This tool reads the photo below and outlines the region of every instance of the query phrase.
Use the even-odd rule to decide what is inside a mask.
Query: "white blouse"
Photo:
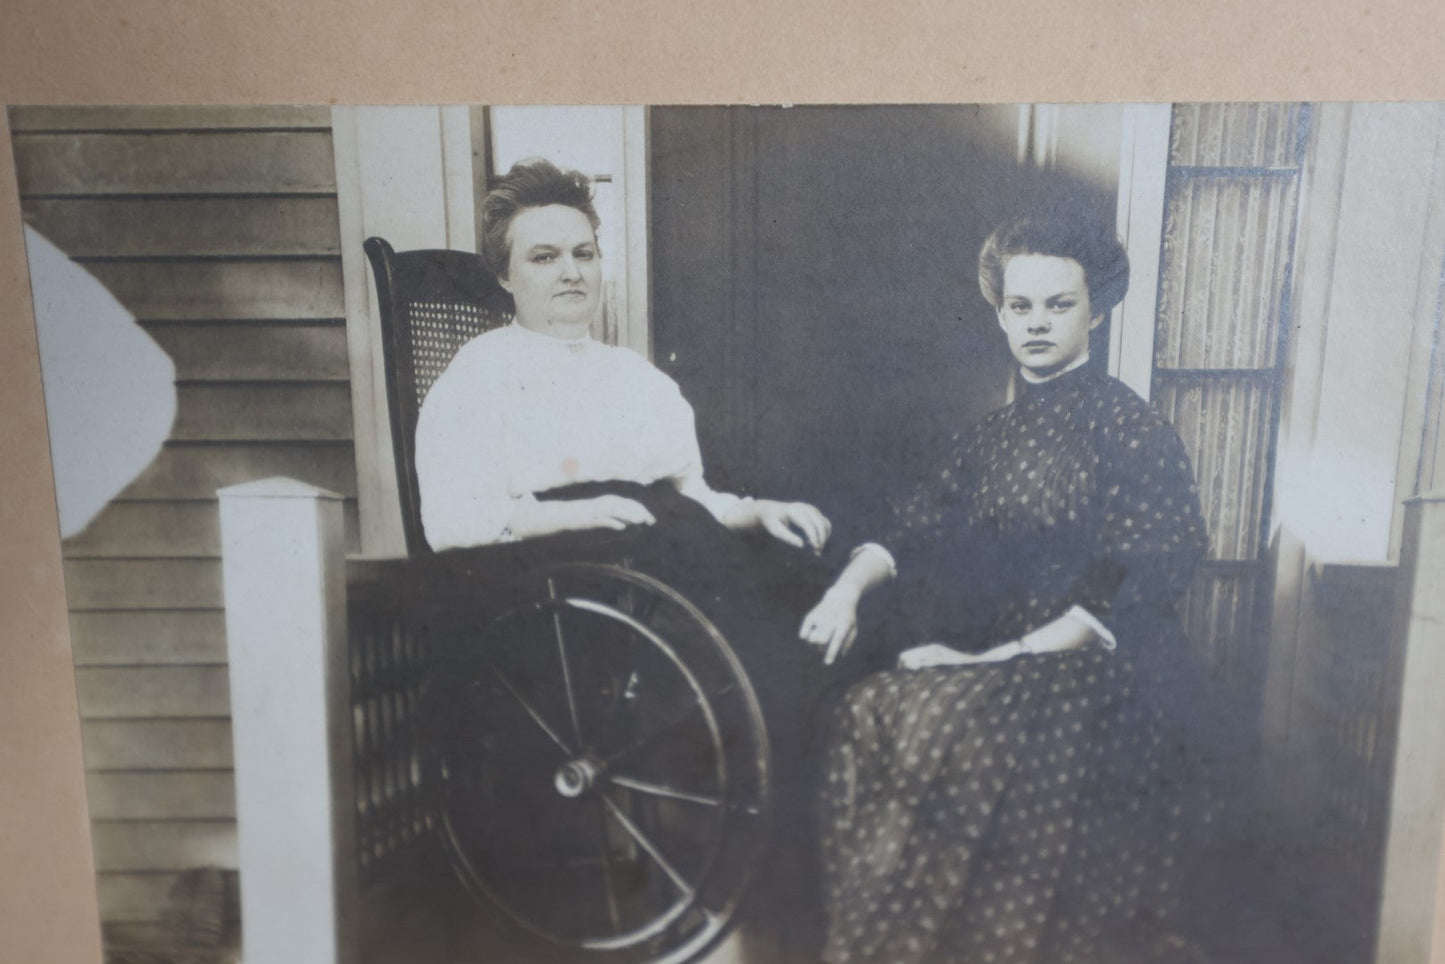
[[[415,452],[424,534],[434,550],[507,541],[516,505],[540,492],[578,482],[625,481],[649,484],[665,479],[709,510],[721,522],[739,497],[714,491],[705,482],[692,409],[674,381],[634,352],[584,338],[565,341],[513,324],[476,337],[460,350],[426,397],[418,421]]]

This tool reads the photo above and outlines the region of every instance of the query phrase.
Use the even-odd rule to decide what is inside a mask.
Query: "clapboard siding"
[[[170,436],[153,462],[85,528],[63,545],[102,914],[108,941],[153,942],[175,873],[205,865],[235,866],[234,794],[217,489],[270,476],[289,476],[342,495],[348,546],[355,548],[359,534],[339,228],[329,108],[41,108],[10,111],[23,218],[107,287],[176,365],[177,413]]]
[[[293,383],[269,384],[252,383],[192,383],[178,386],[178,412],[172,431],[172,438],[182,440],[335,440],[350,438],[351,433],[350,390],[348,384]]]
[[[182,871],[194,867],[215,866],[231,869],[237,868],[236,828],[233,820],[201,821],[122,821],[94,820],[92,830],[94,852],[97,871]]]
[[[25,221],[72,257],[340,255],[336,199],[329,197],[295,197],[280,199],[265,196],[233,198],[87,198],[37,199],[26,206]]]
[[[226,770],[154,773],[101,772],[88,774],[86,781],[91,816],[95,819],[229,819],[235,816],[234,775]]]
[[[220,665],[198,666],[151,666],[78,669],[76,675],[77,693],[83,719],[191,717],[223,717],[229,714],[230,706],[227,668]]]
[[[173,940],[173,934],[170,926],[153,919],[141,920],[115,919],[102,915],[102,936],[106,947],[115,949],[138,948],[145,949],[168,946]],[[121,959],[125,960],[122,952]]]
[[[220,609],[223,604],[220,561],[215,560],[118,558],[114,559],[64,559],[63,563],[68,603],[72,611],[109,609],[132,610],[167,609]]]
[[[125,770],[159,770],[230,769],[233,764],[230,722],[222,719],[160,719],[156,720],[99,720],[82,722],[82,742],[87,769],[92,771]]]
[[[86,264],[86,268],[136,317],[143,320],[267,319],[332,319],[345,316],[340,258],[319,259],[127,261]]]
[[[69,621],[74,656],[77,667],[116,665],[149,665],[225,663],[227,658],[223,610],[156,610],[72,612]]]
[[[343,320],[337,319],[314,324],[265,324],[243,325],[231,322],[165,323],[147,325],[148,333],[174,361],[178,380],[348,380],[347,338]]]
[[[357,493],[354,457],[349,441],[327,444],[190,443],[173,440],[165,444],[161,453],[121,494],[120,499],[202,499],[214,497],[218,489],[259,478],[282,476],[296,479],[348,498],[354,498]]]
[[[154,918],[154,908],[164,906],[171,890],[180,874],[171,872],[125,873],[115,872],[99,872],[97,876],[97,896],[102,919],[118,921],[144,920]]]
[[[111,503],[80,533],[66,540],[64,546],[66,556],[71,559],[113,556],[128,557],[214,557],[220,554],[218,506],[215,502],[117,502]]]
[[[181,131],[161,133],[22,133],[13,136],[18,182],[22,194],[48,196],[126,194],[259,194],[336,192],[330,131],[244,131]]]
[[[330,130],[330,108],[323,106],[247,106],[205,107],[171,106],[96,107],[75,105],[71,106],[35,106],[11,108],[9,117],[11,132],[72,132],[90,130],[213,130],[218,128],[239,129],[309,129]]]
[[[169,558],[182,557],[215,558],[220,556],[219,506],[216,501],[163,501],[151,502],[113,501],[83,531],[65,542],[67,558],[148,557]],[[356,536],[359,531],[356,501],[344,503],[343,510],[349,552],[357,550]]]

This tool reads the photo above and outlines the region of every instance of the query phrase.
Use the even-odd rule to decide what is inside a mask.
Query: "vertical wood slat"
[[[436,826],[430,787],[424,783],[420,710],[429,652],[422,627],[383,600],[390,594],[360,591],[350,594],[349,633],[358,861],[363,883],[377,879],[426,844]]]

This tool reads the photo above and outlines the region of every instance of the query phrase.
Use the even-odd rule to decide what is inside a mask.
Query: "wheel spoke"
[[[687,723],[702,712],[702,704],[695,702],[686,709],[661,725],[656,729],[641,737],[624,747],[610,753],[604,758],[606,763],[610,765],[653,744],[677,728]],[[734,686],[730,684],[711,694],[716,698],[728,695],[734,690]]]
[[[574,738],[579,748],[582,746],[582,733],[580,720],[561,622],[560,609],[554,606],[552,610],[552,617],[558,655]],[[558,599],[554,580],[549,577],[547,583],[549,599],[555,603]]]
[[[681,874],[666,858],[657,847],[608,795],[603,794],[601,798],[607,810],[619,824],[653,860],[682,895],[689,898],[693,896],[694,889]]]
[[[606,808],[600,806],[596,811],[601,859],[609,918],[615,932],[620,932],[622,927],[616,894],[611,858],[608,845],[608,830]]]
[[[701,713],[701,704],[693,703],[688,709],[678,714],[655,729],[624,747],[609,754],[605,759],[609,765],[653,744],[674,730],[686,724]]]
[[[494,675],[511,696],[517,701],[537,725],[566,756],[574,756],[574,751],[521,692],[505,673],[490,663],[486,663],[485,668]]]
[[[614,785],[648,795],[688,802],[710,807],[719,807],[723,804],[720,798],[684,791],[665,785],[614,774],[609,781]]]

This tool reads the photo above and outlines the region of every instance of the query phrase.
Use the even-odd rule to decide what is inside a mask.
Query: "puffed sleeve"
[[[1186,591],[1198,565],[1208,551],[1208,538],[1192,467],[1177,431],[1145,402],[1131,394],[1122,395],[1101,410],[1098,422],[1100,494],[1103,500],[1097,509],[1094,582],[1082,595],[1086,609],[1112,627],[1172,610]]]
[[[888,499],[887,513],[877,524],[872,542],[887,550],[898,567],[908,568],[911,560],[930,552],[959,527],[958,515],[972,486],[969,453],[977,447],[977,428],[945,435],[934,442],[933,466],[904,497]]]
[[[663,373],[643,362],[652,371],[653,403],[662,418],[661,437],[655,441],[667,454],[664,458],[676,466],[671,473],[671,480],[681,494],[701,504],[721,524],[742,499],[736,495],[715,490],[707,483],[696,431],[695,412],[675,382]]]
[[[946,435],[932,445],[936,453],[934,466],[904,498],[888,499],[889,514],[875,529],[877,544],[888,550],[895,564],[896,582],[890,594],[890,624],[900,640],[942,640],[970,647],[986,636],[1003,595],[997,580],[996,549],[986,530],[981,531],[969,521],[977,480],[977,459],[988,425]]]
[[[502,458],[504,400],[501,396],[498,374],[475,362],[475,356],[464,349],[431,388],[423,405],[417,425],[415,454],[423,527],[428,542],[435,551],[510,541],[509,525],[519,499],[510,496],[508,472]]]

